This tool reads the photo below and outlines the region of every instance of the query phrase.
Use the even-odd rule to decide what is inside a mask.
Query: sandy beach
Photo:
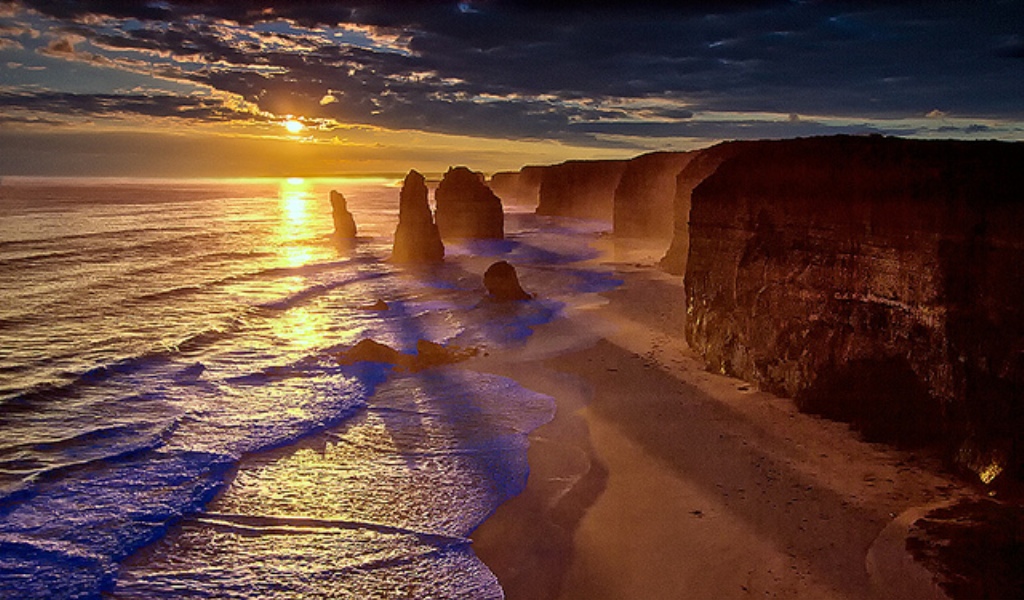
[[[612,253],[607,256],[625,284],[603,296],[608,300],[556,327],[537,329],[532,345],[551,347],[574,326],[599,331],[580,348],[533,360],[529,346],[517,358],[495,355],[472,366],[516,378],[522,385],[557,398],[556,419],[531,434],[529,483],[525,492],[505,504],[473,534],[474,550],[495,573],[510,598],[945,598],[927,570],[914,563],[904,549],[907,526],[925,509],[971,494],[930,456],[861,441],[847,425],[798,412],[791,400],[761,393],[739,380],[707,372],[688,350],[681,333],[684,316],[682,280],[657,270],[655,254]]]

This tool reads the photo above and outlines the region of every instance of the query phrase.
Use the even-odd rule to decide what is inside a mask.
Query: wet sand
[[[530,477],[526,492],[506,503],[472,535],[475,552],[494,571],[510,599],[599,598],[944,598],[929,573],[910,559],[904,547],[907,528],[924,507],[939,505],[970,494],[932,458],[862,441],[845,425],[798,412],[792,401],[762,393],[740,380],[706,372],[681,339],[684,314],[682,280],[659,272],[651,256],[643,261],[614,263],[625,283],[605,296],[609,302],[552,329],[538,328],[533,344],[550,347],[576,327],[599,328],[598,334],[582,347],[532,360],[529,355],[483,358],[471,367],[510,376],[530,388],[557,398],[557,418],[531,434]]]

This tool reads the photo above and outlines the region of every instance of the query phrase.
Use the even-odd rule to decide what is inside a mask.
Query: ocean
[[[506,379],[457,365],[408,373],[377,362],[340,366],[335,355],[366,337],[412,354],[418,340],[513,355],[540,326],[579,310],[619,283],[595,258],[592,244],[608,225],[535,216],[529,207],[506,207],[506,240],[448,243],[444,265],[402,266],[388,262],[397,215],[399,182],[383,179],[193,181],[5,178],[0,184],[0,458],[0,598],[501,598],[501,587],[474,554],[467,536],[505,500],[522,491],[528,474],[526,435],[553,417],[554,401]],[[537,300],[510,305],[483,302],[482,272],[496,260],[509,260]],[[339,245],[331,236],[330,189],[344,193],[360,232],[354,245]],[[380,299],[389,310],[369,310]]]

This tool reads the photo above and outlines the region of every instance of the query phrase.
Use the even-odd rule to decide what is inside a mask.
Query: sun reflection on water
[[[281,217],[276,233],[276,240],[280,255],[287,266],[294,267],[308,263],[313,257],[312,249],[302,244],[302,240],[309,236],[311,225],[310,204],[313,199],[311,185],[302,178],[294,177],[282,181],[279,187],[279,206]]]
[[[274,322],[274,333],[277,338],[299,346],[303,348],[317,348],[327,344],[326,338],[330,325],[327,314],[322,311],[313,310],[305,306],[299,306],[291,309]]]
[[[303,178],[292,177],[287,179],[280,185],[279,194],[282,210],[289,224],[297,226],[306,225],[309,219],[307,202],[311,197],[310,187]]]

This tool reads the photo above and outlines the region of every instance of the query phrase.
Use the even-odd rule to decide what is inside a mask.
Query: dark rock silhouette
[[[406,360],[405,355],[390,347],[368,338],[364,338],[351,348],[334,356],[339,365],[350,365],[360,362],[375,362],[396,365]]]
[[[444,256],[444,247],[437,227],[434,222],[428,200],[428,191],[424,177],[412,169],[406,176],[400,194],[399,223],[395,232],[392,259],[397,262],[441,262]]]
[[[384,300],[378,299],[374,303],[370,304],[362,305],[358,307],[359,310],[374,311],[381,311],[381,312],[389,310],[390,306]]]
[[[869,437],[909,443],[942,439],[956,462],[988,482],[1004,470],[1021,477],[1024,468],[1024,281],[1024,143],[904,140],[891,138],[837,136],[822,138],[737,143],[719,146],[691,162],[679,177],[707,168],[714,171],[693,188],[689,220],[689,261],[686,267],[687,340],[711,369],[746,379],[769,391],[794,397],[803,408],[855,422]]]
[[[483,238],[504,239],[504,216],[501,201],[486,184],[482,174],[471,171],[465,167],[455,167],[449,169],[435,191],[436,213],[437,226],[443,239],[466,238]]]
[[[484,273],[483,280],[490,299],[500,302],[518,301],[531,299],[532,295],[523,290],[519,282],[516,270],[511,264],[505,261],[500,261],[491,265]]]
[[[345,366],[363,362],[373,362],[393,365],[399,370],[415,372],[428,368],[452,364],[466,360],[478,354],[478,349],[455,346],[445,346],[422,339],[418,340],[416,354],[406,354],[369,338],[364,338],[347,350],[335,353],[334,357],[338,364]]]
[[[348,211],[346,200],[342,194],[334,190],[330,190],[330,200],[332,208],[334,227],[334,234],[337,238],[350,239],[356,237],[356,226],[352,214]]]
[[[539,192],[544,170],[548,167],[530,165],[524,167],[518,171],[510,171],[494,173],[489,182],[489,186],[495,194],[499,196],[505,204],[512,203],[536,208],[539,202]]]
[[[619,237],[643,237],[672,239],[674,231],[674,204],[677,176],[696,154],[689,153],[657,152],[640,156],[628,161],[614,193],[613,222],[613,233]]]
[[[543,168],[539,193],[539,202],[536,214],[543,215],[595,219],[612,222],[615,190],[626,167],[626,161],[616,160],[597,160],[595,161],[571,161]]]

